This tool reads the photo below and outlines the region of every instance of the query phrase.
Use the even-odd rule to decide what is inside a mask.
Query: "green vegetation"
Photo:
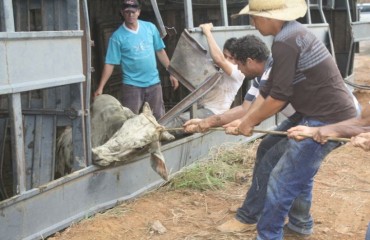
[[[237,176],[241,175],[251,177],[255,158],[256,145],[257,147],[259,142],[255,141],[256,142],[244,143],[228,143],[221,146],[219,148],[211,149],[209,156],[205,159],[197,162],[184,169],[173,177],[168,184],[169,189],[190,189],[203,191],[207,190],[222,189],[226,182],[234,181],[238,181]]]

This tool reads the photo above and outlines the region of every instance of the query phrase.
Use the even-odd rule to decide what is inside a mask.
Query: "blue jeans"
[[[241,222],[251,224],[257,223],[262,213],[266,195],[267,187],[267,183],[271,172],[285,151],[288,140],[286,136],[278,135],[266,135],[263,139],[258,147],[256,157],[256,161],[254,166],[252,182],[242,206],[237,210],[236,219]],[[297,126],[296,122],[286,119],[276,127],[275,131],[285,131],[292,127]]]
[[[286,148],[283,154],[277,162],[271,173],[268,181],[267,190],[263,211],[257,225],[258,235],[257,240],[279,240],[283,239],[283,229],[285,218],[289,213],[289,220],[292,225],[298,225],[308,220],[312,224],[311,216],[307,215],[307,219],[302,218],[301,214],[307,214],[305,209],[309,209],[311,205],[312,195],[313,180],[322,162],[326,155],[340,144],[339,142],[329,142],[323,145],[309,138],[299,142],[292,140],[287,140]],[[310,126],[321,126],[326,124],[315,120],[305,119],[299,124]],[[292,210],[303,209],[302,212],[291,213]],[[295,199],[298,199],[300,204],[293,203]],[[305,229],[313,228],[308,224]],[[274,146],[269,152],[275,148]],[[295,224],[293,221],[297,221]]]

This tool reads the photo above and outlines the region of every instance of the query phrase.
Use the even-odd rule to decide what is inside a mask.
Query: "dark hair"
[[[228,51],[233,55],[233,49],[235,46],[235,44],[237,40],[237,38],[233,37],[228,39],[227,39],[224,44],[223,49],[224,49]]]
[[[141,9],[141,4],[140,0],[136,0],[132,1],[136,3],[134,4],[128,4],[126,0],[123,0],[121,5],[121,9],[123,10],[129,7],[134,7],[140,9]]]
[[[264,42],[261,39],[254,35],[247,35],[245,36],[237,39],[235,43],[231,53],[235,59],[243,63],[245,63],[248,57],[249,58],[256,60],[260,62],[265,61],[267,60],[270,54],[270,52],[268,48]]]

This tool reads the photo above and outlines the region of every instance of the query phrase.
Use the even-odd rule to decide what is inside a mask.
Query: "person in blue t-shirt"
[[[103,71],[98,88],[94,93],[94,97],[102,94],[105,85],[112,74],[115,65],[120,65],[122,70],[122,96],[121,101],[122,105],[130,109],[136,114],[138,114],[143,104],[148,102],[153,112],[153,115],[158,119],[162,117],[165,112],[163,100],[161,84],[157,67],[156,56],[161,64],[167,69],[170,63],[169,59],[166,53],[164,44],[155,25],[149,22],[138,20],[141,9],[139,0],[123,0],[121,14],[124,19],[123,23],[111,36],[109,42]],[[175,91],[179,85],[178,80],[170,75],[171,84]]]

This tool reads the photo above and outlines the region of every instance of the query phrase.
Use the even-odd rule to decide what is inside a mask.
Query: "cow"
[[[94,164],[105,167],[115,163],[126,163],[134,160],[137,156],[147,152],[150,153],[151,166],[164,180],[168,180],[168,173],[163,156],[160,150],[160,141],[169,141],[175,138],[165,130],[156,120],[152,113],[148,104],[144,104],[142,113],[138,115],[134,114],[130,109],[123,107],[117,99],[107,94],[103,94],[96,97],[91,107],[91,131],[92,159]],[[73,163],[72,138],[72,129],[67,127],[57,140],[56,173],[62,176],[70,172]]]

